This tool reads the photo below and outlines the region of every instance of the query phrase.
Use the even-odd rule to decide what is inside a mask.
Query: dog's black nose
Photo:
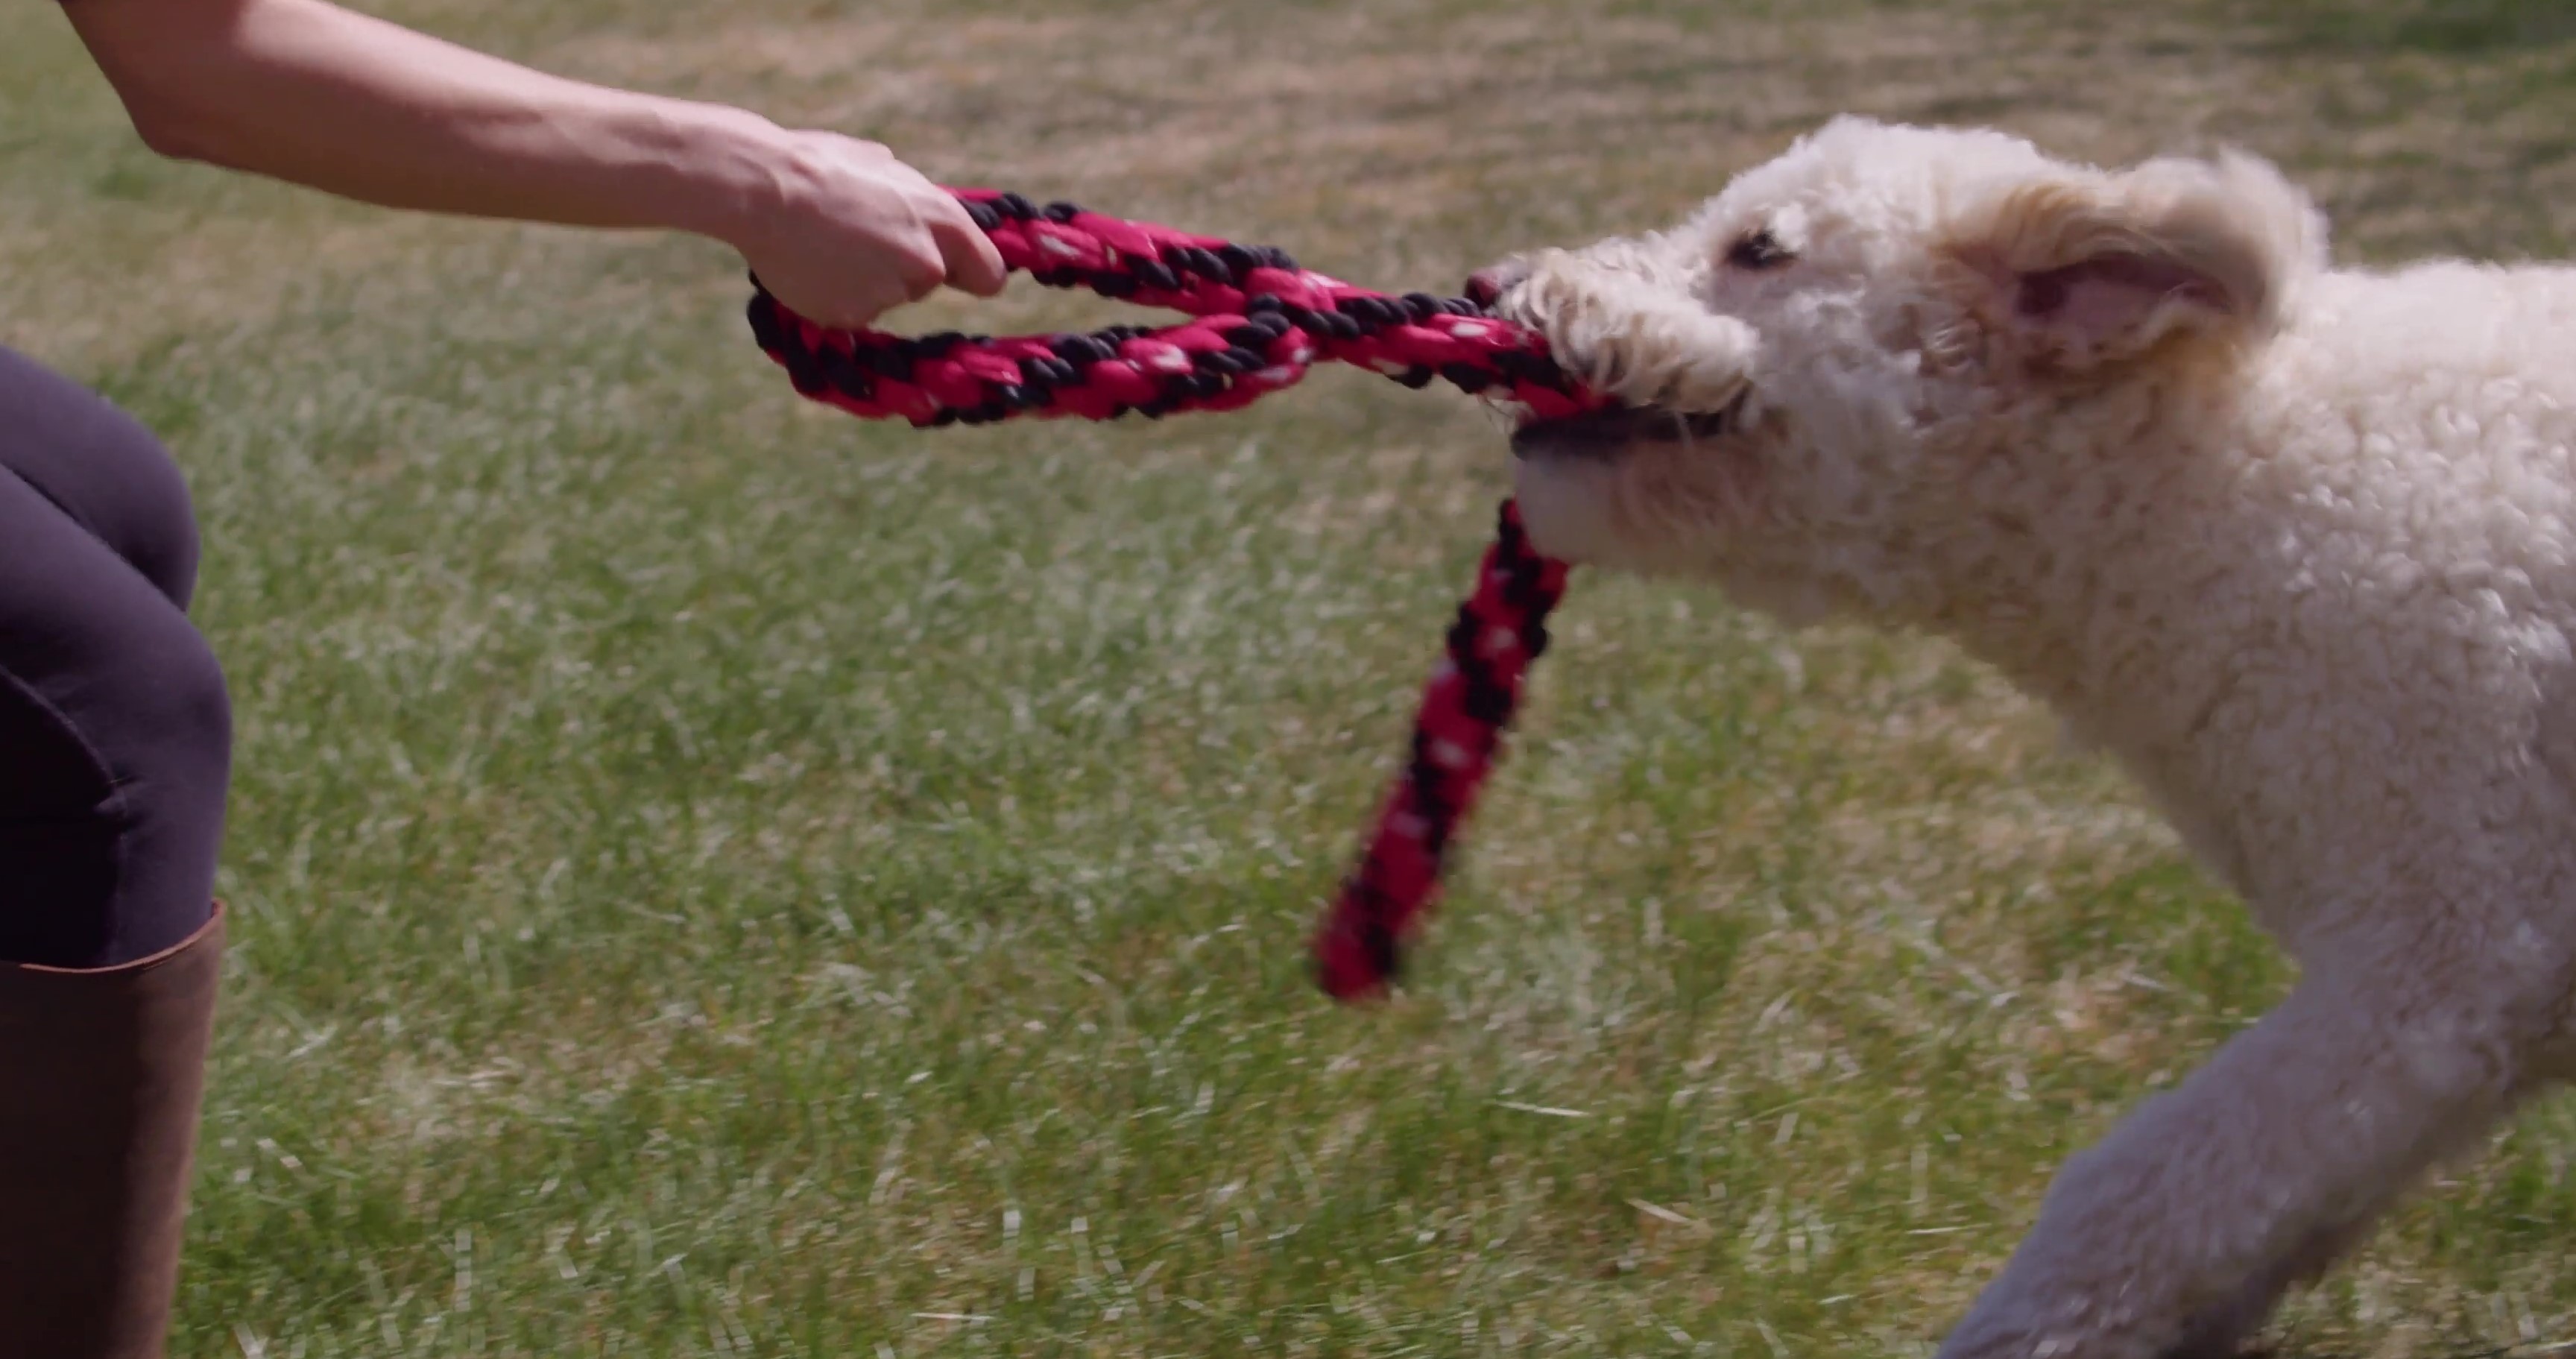
[[[1529,276],[1529,266],[1517,260],[1507,260],[1478,270],[1471,274],[1466,285],[1466,297],[1480,306],[1492,307],[1505,292]]]

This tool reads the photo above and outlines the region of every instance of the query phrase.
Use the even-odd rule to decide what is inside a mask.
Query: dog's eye
[[[1742,237],[1731,246],[1726,257],[1728,265],[1742,269],[1756,271],[1777,268],[1790,262],[1795,258],[1768,229],[1761,229]]]

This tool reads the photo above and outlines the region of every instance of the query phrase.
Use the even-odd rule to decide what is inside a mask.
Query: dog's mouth
[[[1549,456],[1610,457],[1645,442],[1686,442],[1717,437],[1733,424],[1741,398],[1723,411],[1685,412],[1658,406],[1613,406],[1575,416],[1527,422],[1513,431],[1510,443],[1515,457]]]

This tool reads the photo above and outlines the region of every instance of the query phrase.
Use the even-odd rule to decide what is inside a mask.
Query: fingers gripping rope
[[[1297,382],[1322,359],[1363,365],[1418,389],[1436,379],[1523,406],[1533,418],[1560,418],[1611,404],[1568,377],[1549,356],[1543,336],[1489,315],[1482,300],[1374,293],[1299,267],[1285,253],[1103,216],[1060,203],[1039,207],[1014,193],[955,191],[1011,269],[1028,271],[1041,283],[1184,312],[1193,319],[1164,329],[1119,325],[1083,335],[987,337],[947,333],[916,338],[817,327],[759,289],[748,310],[755,337],[803,395],[866,418],[904,418],[918,426],[990,423],[1019,416],[1105,418],[1238,409]],[[1417,713],[1410,754],[1364,854],[1313,939],[1319,984],[1338,999],[1380,994],[1396,976],[1407,932],[1437,898],[1449,849],[1498,757],[1530,664],[1549,644],[1544,621],[1564,591],[1567,565],[1540,555],[1524,534],[1516,506],[1506,501],[1472,595],[1461,608]]]
[[[1041,208],[1017,195],[978,190],[957,193],[1009,266],[1047,284],[1189,313],[1193,320],[1160,329],[1119,325],[1084,335],[985,337],[948,333],[909,339],[869,330],[828,331],[797,316],[762,289],[749,306],[754,334],[803,394],[868,418],[902,417],[920,426],[987,423],[1022,415],[1111,419],[1134,411],[1152,417],[1188,410],[1231,410],[1295,383],[1320,359],[1358,364],[1418,388],[1440,377],[1468,392],[1519,402],[1541,419],[1575,414],[1606,404],[1567,379],[1534,332],[1488,316],[1476,301],[1417,293],[1397,297],[1362,289],[1300,267],[1285,253],[1093,214],[1060,202]]]

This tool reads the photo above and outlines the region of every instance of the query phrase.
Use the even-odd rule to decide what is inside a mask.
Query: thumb
[[[978,296],[995,296],[1004,290],[1009,272],[996,246],[963,211],[952,203],[950,212],[942,214],[933,224],[934,238],[939,246],[948,285]]]

